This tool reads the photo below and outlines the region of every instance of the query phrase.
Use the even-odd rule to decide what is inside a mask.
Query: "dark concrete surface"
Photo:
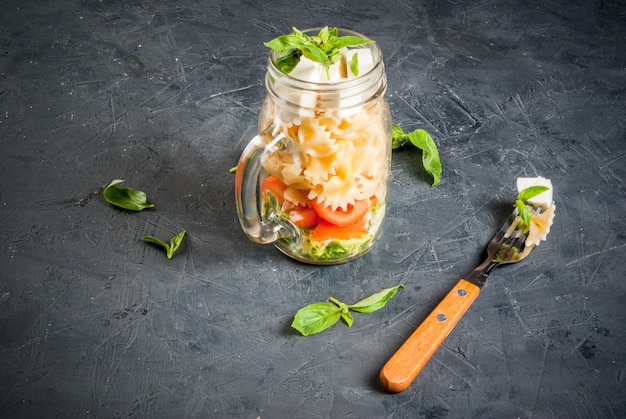
[[[0,418],[152,417],[331,418],[616,418],[625,416],[626,186],[626,8],[623,1],[518,0],[514,1],[181,1],[6,0],[0,14]],[[394,151],[389,217],[383,238],[369,254],[349,264],[329,267],[302,265],[281,255],[275,248],[248,242],[236,219],[231,168],[255,130],[258,110],[264,95],[265,42],[293,27],[328,25],[358,30],[375,38],[383,49],[389,84],[387,94],[395,122],[407,129],[427,128],[439,146],[444,170],[442,183],[434,188],[420,166],[418,151]],[[551,234],[524,263],[496,269],[476,302],[410,388],[397,396],[382,393],[377,380],[379,369],[454,283],[480,260],[485,245],[511,208],[517,176],[548,176],[554,184],[557,215]],[[340,324],[316,336],[300,337],[289,325],[298,308],[333,296],[348,303],[402,281],[407,286],[384,309],[372,314],[356,314],[352,329]],[[116,209],[104,201],[101,188],[117,177],[146,192],[156,208],[137,213]],[[146,234],[168,238],[184,228],[188,235],[173,259],[139,239]]]

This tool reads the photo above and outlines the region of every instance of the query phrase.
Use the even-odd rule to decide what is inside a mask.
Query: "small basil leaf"
[[[140,211],[147,208],[153,208],[155,204],[148,204],[146,194],[143,192],[135,189],[115,186],[120,183],[124,182],[124,180],[116,179],[111,182],[103,191],[103,195],[106,201],[113,205],[129,210]]]
[[[292,32],[294,35],[295,36],[302,40],[305,40],[309,37],[295,27],[292,27]]]
[[[314,45],[301,45],[300,50],[305,57],[313,61],[317,62],[321,64],[325,67],[328,67],[331,63],[326,52]]]
[[[319,38],[319,43],[322,44],[326,44],[329,42],[330,36],[330,32],[328,27],[327,26],[323,28],[322,28],[316,38]]]
[[[347,310],[341,312],[341,318],[344,320],[348,327],[351,327],[353,323],[353,318],[352,314],[348,311]]]
[[[170,239],[170,242],[169,249],[167,249],[167,254],[168,260],[172,258],[174,254],[181,244],[186,232],[187,231],[183,230],[182,231]]]
[[[171,259],[176,251],[179,247],[187,231],[183,230],[175,236],[170,239],[170,243],[168,244],[155,237],[149,235],[142,237],[142,240],[150,242],[158,245],[162,247],[166,250],[167,259]]]
[[[291,326],[300,332],[304,336],[318,333],[334,325],[341,317],[341,309],[334,304],[323,302],[312,304],[301,309],[295,315]]]
[[[396,149],[401,147],[405,145],[408,141],[408,137],[404,132],[401,127],[395,124],[392,124],[392,149]]]
[[[522,221],[522,222],[525,226],[529,226],[532,218],[532,213],[526,204],[520,200],[517,200],[516,203],[518,210],[518,212]]]
[[[352,57],[350,64],[350,69],[352,73],[355,77],[358,76],[359,72],[358,58],[358,54],[354,54]]]
[[[342,60],[343,55],[341,51],[337,50],[337,51],[327,53],[331,64],[334,64]]]
[[[384,289],[352,305],[348,306],[350,310],[351,310],[363,313],[370,313],[375,311],[381,308],[396,294],[398,290],[404,288],[404,284],[400,284],[395,287]]]
[[[292,35],[284,35],[276,38],[268,42],[265,42],[264,45],[269,48],[280,52],[294,48],[298,48],[302,41],[296,36]]]
[[[357,46],[368,43],[373,42],[373,40],[363,38],[355,36],[344,36],[337,38],[333,46],[334,48],[339,49],[346,47],[353,46]]]
[[[288,75],[296,66],[300,60],[301,52],[298,50],[292,49],[280,53],[276,59],[276,64],[280,71]]]
[[[538,185],[534,186],[531,186],[526,188],[519,192],[517,199],[522,200],[520,201],[526,202],[531,198],[532,198],[550,189],[549,187]]]
[[[422,159],[423,165],[426,171],[433,176],[433,187],[439,183],[442,170],[441,164],[437,147],[429,133],[423,129],[416,129],[416,130],[408,134],[410,140],[413,145],[422,150]]]

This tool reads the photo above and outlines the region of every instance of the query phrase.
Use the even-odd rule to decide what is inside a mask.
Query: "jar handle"
[[[263,164],[272,153],[279,151],[287,151],[292,148],[293,142],[286,136],[272,125],[251,140],[244,150],[237,165],[235,188],[238,218],[245,233],[252,241],[263,244],[268,244],[280,239],[293,239],[299,236],[298,229],[286,218],[277,216],[271,212],[264,218],[259,209],[260,198],[256,197]]]

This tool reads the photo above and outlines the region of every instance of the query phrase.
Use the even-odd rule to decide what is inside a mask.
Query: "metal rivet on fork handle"
[[[437,320],[441,322],[445,322],[447,319],[446,315],[441,313],[439,314],[437,314]]]

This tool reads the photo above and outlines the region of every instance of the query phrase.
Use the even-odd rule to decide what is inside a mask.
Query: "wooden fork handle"
[[[380,373],[380,381],[384,390],[391,393],[401,392],[409,386],[417,376],[480,293],[480,287],[465,280],[461,279],[443,299],[421,324],[400,347],[384,366]]]

